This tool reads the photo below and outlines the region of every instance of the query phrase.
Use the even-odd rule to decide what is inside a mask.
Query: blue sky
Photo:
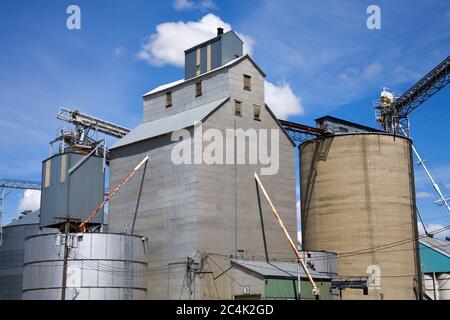
[[[314,118],[329,114],[376,127],[372,102],[378,98],[382,86],[387,86],[400,94],[450,53],[450,3],[446,1],[286,1],[181,1],[181,6],[174,6],[174,1],[114,1],[110,0],[70,1],[37,1],[2,1],[0,21],[0,177],[40,180],[41,161],[48,155],[48,142],[64,124],[55,119],[59,106],[78,108],[85,112],[133,128],[142,120],[142,94],[159,85],[182,78],[183,70],[168,59],[155,63],[156,56],[146,59],[140,53],[159,35],[158,26],[171,22],[177,27],[188,28],[210,13],[251,41],[252,56],[267,74],[267,80],[279,87],[288,87],[298,100],[304,112],[288,117],[294,121],[314,126]],[[445,193],[450,194],[450,151],[447,147],[449,134],[446,126],[450,121],[450,88],[446,88],[411,114],[413,139],[417,148],[428,163]],[[434,204],[435,196],[419,167],[416,171],[417,190],[420,194],[418,204],[428,224],[450,225],[450,214]],[[76,3],[81,9],[81,30],[67,30],[66,25],[66,7]],[[366,26],[367,6],[376,3],[381,9],[381,30],[369,30]],[[15,192],[7,197],[4,222],[15,216],[23,192]]]

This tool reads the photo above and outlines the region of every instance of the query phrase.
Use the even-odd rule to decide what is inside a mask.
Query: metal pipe
[[[68,170],[68,174],[70,175],[77,169],[95,153],[101,145],[104,145],[104,149],[107,147],[103,144],[105,144],[105,140],[101,140],[98,144],[91,152],[78,162],[70,169]]]
[[[109,195],[94,209],[93,212],[86,217],[79,226],[80,232],[86,232],[86,223],[88,223],[98,212],[123,186],[140,168],[143,165],[150,159],[147,155],[134,169],[130,171],[126,177],[118,183]]]
[[[305,272],[307,276],[309,281],[313,287],[312,294],[317,297],[319,296],[319,290],[317,286],[305,264],[300,254],[297,249],[297,248],[289,234],[281,218],[272,202],[263,185],[258,175],[254,173],[255,178],[272,210],[275,216],[277,222],[280,226],[291,247],[292,250],[296,256],[298,260],[298,262]]]
[[[431,181],[433,187],[438,194],[441,199],[442,202],[445,206],[450,213],[450,206],[447,200],[447,199],[442,193],[438,185],[434,180],[430,173],[425,165],[425,161],[421,158],[413,144],[412,149],[416,156],[418,160],[418,163],[421,165],[430,181]],[[406,134],[406,132],[404,128],[399,123],[399,126],[404,133]]]

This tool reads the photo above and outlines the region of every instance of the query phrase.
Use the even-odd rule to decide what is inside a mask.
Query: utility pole
[[[67,276],[68,263],[69,249],[69,243],[68,245],[69,240],[70,226],[72,222],[77,224],[81,221],[78,219],[67,217],[58,217],[57,219],[63,220],[64,222],[64,234],[65,232],[64,241],[64,248],[63,269],[62,281],[61,296],[61,300],[66,300]]]

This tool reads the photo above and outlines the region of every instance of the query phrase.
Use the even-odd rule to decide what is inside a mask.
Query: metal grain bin
[[[450,300],[450,273],[443,273],[438,276],[439,295],[439,299],[442,300]]]
[[[340,277],[372,277],[380,282],[371,286],[368,295],[363,295],[363,290],[347,289],[343,291],[343,299],[415,299],[420,289],[420,265],[418,261],[417,228],[415,212],[415,196],[413,170],[411,154],[411,141],[406,138],[379,133],[359,133],[330,136],[306,142],[300,145],[301,202],[303,250],[314,251],[324,250],[338,253],[337,272]]]
[[[43,161],[42,170],[41,213],[40,223],[41,227],[53,226],[61,221],[54,218],[65,217],[75,218],[81,220],[88,216],[104,198],[104,181],[103,158],[93,155],[88,158],[83,164],[77,167],[77,165],[84,159],[86,155],[73,152],[66,152],[57,154]],[[103,223],[103,208],[93,218],[89,223],[99,225]],[[68,171],[74,169],[71,173]]]
[[[87,233],[83,234],[71,234],[68,242],[70,249],[68,262],[66,300],[135,300],[146,299],[146,287],[145,276],[147,271],[146,254],[146,240],[139,236],[131,236],[119,234],[101,233]],[[65,235],[60,233],[52,235],[32,236],[26,240],[25,251],[23,289],[23,299],[54,300],[61,298],[64,248]]]
[[[39,221],[39,209],[22,217],[14,221],[3,227],[3,243],[0,249],[0,300],[20,300],[22,297],[22,286],[23,270],[25,243],[25,239],[32,235],[40,234]]]

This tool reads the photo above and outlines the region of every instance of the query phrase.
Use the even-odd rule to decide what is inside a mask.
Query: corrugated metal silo
[[[0,300],[20,300],[22,296],[22,285],[23,269],[25,242],[26,237],[39,233],[39,211],[35,211],[3,227],[3,243],[0,249]]]
[[[443,273],[438,276],[439,295],[439,299],[442,300],[450,300],[450,273]]]
[[[37,210],[22,216],[3,227],[3,243],[0,249],[0,300],[20,300],[22,297],[22,285],[25,242],[27,237],[43,233],[50,233],[57,232],[53,229],[47,228],[40,229],[39,224],[39,210]]]
[[[69,245],[70,249],[68,262],[67,277],[66,300],[137,300],[146,299],[146,275],[147,269],[146,240],[139,236],[105,233],[87,233],[83,234],[70,234]],[[59,233],[51,235],[33,236],[28,238],[25,245],[25,253],[23,287],[23,300],[57,300],[61,298],[64,248],[64,234]]]
[[[103,158],[93,155],[88,158],[77,168],[77,164],[85,158],[85,154],[73,152],[67,152],[54,155],[43,161],[42,170],[41,211],[40,227],[53,226],[62,221],[54,220],[60,217],[68,217],[82,220],[103,200],[104,194],[104,181]],[[90,223],[99,225],[103,223],[103,208],[99,213],[93,217]],[[76,169],[71,172],[68,171],[72,169]]]
[[[343,299],[416,299],[420,283],[417,245],[417,226],[415,214],[415,199],[414,180],[411,153],[411,141],[406,138],[379,133],[356,133],[327,136],[303,143],[299,148],[300,156],[302,227],[303,250],[326,250],[338,253],[337,267],[338,277],[366,277],[372,275],[376,281],[365,297],[362,290],[348,289],[343,291]]]

